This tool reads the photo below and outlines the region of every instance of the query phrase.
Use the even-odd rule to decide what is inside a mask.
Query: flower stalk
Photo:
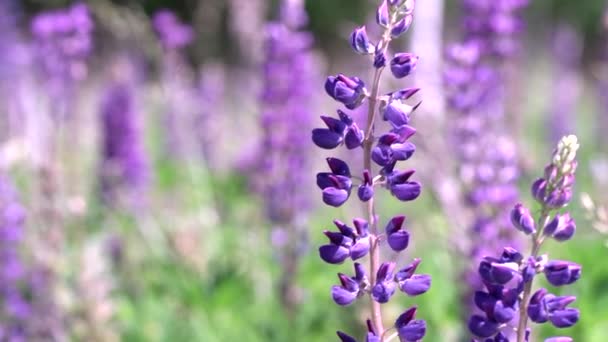
[[[385,243],[395,252],[400,252],[408,248],[410,235],[404,226],[405,216],[396,216],[389,220],[384,232],[380,232],[374,198],[375,188],[384,187],[395,197],[401,201],[413,201],[421,194],[421,184],[410,180],[415,170],[395,171],[397,162],[408,160],[415,152],[416,146],[407,140],[416,133],[415,128],[409,125],[411,115],[419,105],[410,105],[405,102],[418,92],[418,88],[408,88],[380,95],[382,74],[387,64],[390,41],[407,31],[412,21],[415,0],[383,0],[378,8],[376,18],[377,24],[385,29],[377,44],[371,42],[364,27],[356,28],[350,36],[351,47],[358,53],[370,57],[375,70],[369,91],[361,79],[340,74],[328,77],[325,86],[326,93],[349,110],[353,110],[368,101],[366,131],[362,130],[346,111],[338,110],[338,117],[320,116],[327,128],[315,128],[312,133],[312,142],[324,149],[333,149],[343,144],[348,150],[363,149],[363,177],[354,176],[346,162],[336,158],[328,158],[327,162],[331,172],[317,173],[317,185],[322,191],[322,199],[328,206],[339,207],[349,199],[353,186],[353,181],[360,181],[357,192],[359,200],[365,203],[365,219],[353,218],[354,229],[339,220],[333,220],[339,231],[324,231],[330,242],[319,249],[321,260],[331,264],[340,264],[349,258],[355,261],[369,255],[368,269],[358,262],[354,262],[355,274],[353,278],[339,272],[340,285],[332,286],[331,296],[338,305],[345,306],[364,296],[370,296],[370,318],[367,322],[368,332],[366,341],[388,341],[398,336],[401,341],[420,341],[426,333],[426,322],[415,319],[416,307],[409,308],[399,316],[391,327],[385,329],[381,305],[388,302],[397,289],[409,296],[415,296],[425,293],[431,287],[431,276],[422,274],[414,274],[421,261],[417,259],[399,270],[395,261],[382,261],[380,250]],[[389,62],[392,75],[397,79],[404,78],[414,71],[418,57],[410,53],[396,53]],[[375,124],[379,117],[390,125],[391,130],[376,137]],[[343,342],[357,341],[352,337],[338,330],[338,335]],[[394,329],[397,333],[386,337]]]

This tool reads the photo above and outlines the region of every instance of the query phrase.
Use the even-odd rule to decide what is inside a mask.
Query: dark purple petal
[[[545,179],[541,178],[538,178],[533,184],[531,188],[532,194],[535,199],[540,203],[543,204],[545,200],[546,193],[546,187],[547,183]]]
[[[377,272],[377,281],[386,281],[392,278],[393,277],[393,273],[396,265],[395,262],[385,262],[380,265],[380,266]]]
[[[331,289],[332,298],[337,305],[346,306],[352,304],[358,296],[358,292],[349,291],[343,287],[334,285]]]
[[[382,114],[384,120],[389,122],[396,127],[408,124],[410,120],[409,116],[414,108],[410,106],[399,101],[391,101],[384,109]]]
[[[386,235],[391,234],[400,230],[403,226],[406,217],[402,215],[400,215],[392,218],[388,223],[385,229]]]
[[[413,276],[418,266],[421,262],[421,259],[417,258],[415,259],[414,259],[412,263],[397,272],[395,278],[398,282],[401,282]]]
[[[319,188],[323,190],[324,189],[329,187],[333,187],[335,185],[333,181],[332,181],[330,177],[333,174],[325,172],[321,172],[323,173],[318,173],[316,177],[316,183]]]
[[[392,27],[391,32],[391,37],[396,38],[408,30],[413,20],[413,16],[411,15],[406,15],[405,17],[400,20]]]
[[[399,252],[404,250],[408,247],[409,243],[409,234],[406,230],[401,230],[387,235],[387,241],[391,249],[395,251],[395,252]]]
[[[428,291],[431,285],[431,276],[422,274],[415,274],[408,279],[404,280],[403,282],[399,282],[399,286],[400,290],[410,296],[416,296],[424,293]]]
[[[485,312],[491,312],[496,304],[497,299],[485,292],[481,291],[476,291],[474,295],[474,301],[477,307],[481,310]]]
[[[397,53],[391,61],[390,66],[392,74],[398,79],[403,78],[409,75],[415,68],[417,64],[419,57],[410,53]]]
[[[576,225],[574,221],[571,217],[569,213],[563,214],[557,214],[545,227],[543,233],[546,235],[551,236],[558,241],[562,242],[568,240],[572,238],[576,230]]]
[[[345,145],[349,150],[357,148],[361,146],[363,142],[364,138],[364,134],[362,130],[359,129],[356,125],[357,124],[353,124],[352,126],[347,129],[344,141],[345,141]]]
[[[548,319],[548,313],[545,307],[543,299],[547,294],[547,289],[541,288],[534,293],[531,298],[527,309],[528,315],[533,322],[538,323],[545,323]]]
[[[580,278],[581,266],[572,262],[556,260],[551,260],[545,267],[544,272],[547,279],[552,285],[557,286],[561,286],[571,284]]]
[[[390,188],[391,193],[397,198],[402,201],[410,201],[416,199],[420,195],[421,191],[421,187],[420,183],[416,182],[406,182],[408,183],[392,185]]]
[[[312,132],[312,139],[315,144],[319,147],[325,149],[334,149],[342,143],[343,139],[342,135],[333,131],[329,129],[315,128]]]
[[[497,301],[493,309],[492,315],[494,319],[499,323],[507,323],[511,321],[515,316],[516,311],[515,307],[509,306],[504,304],[503,301]]]
[[[371,295],[373,300],[379,303],[387,303],[390,299],[394,293],[396,288],[396,284],[392,281],[383,281],[377,283],[373,286]]]
[[[324,245],[319,248],[319,251],[321,259],[328,263],[333,264],[340,264],[350,256],[350,252],[349,249],[338,245],[330,244],[328,245]]]
[[[401,341],[416,342],[422,340],[425,335],[426,331],[426,322],[423,320],[411,320],[408,324],[401,326],[397,328],[398,335]]]
[[[479,337],[486,338],[495,335],[498,331],[499,323],[492,322],[481,316],[477,315],[473,315],[470,319],[468,323],[469,330],[475,335]]]
[[[392,153],[392,158],[395,160],[403,161],[407,160],[414,154],[416,149],[415,145],[409,142],[406,142],[402,144],[394,144],[390,146]]]
[[[580,313],[578,309],[570,308],[566,308],[566,309],[553,312],[549,317],[549,319],[554,326],[558,328],[567,328],[572,326],[577,323],[579,319]]]
[[[350,40],[351,46],[357,53],[365,55],[374,53],[375,47],[371,44],[367,34],[365,26],[357,28],[351,33]]]
[[[332,187],[328,187],[323,190],[322,195],[322,199],[325,204],[335,207],[338,207],[345,203],[348,199],[349,195],[348,191],[343,189],[339,189]]]
[[[327,162],[333,174],[349,177],[351,176],[350,170],[347,164],[343,161],[337,158],[331,158],[331,157],[326,159]]]
[[[392,99],[397,100],[407,100],[420,91],[420,88],[406,88],[389,94]]]
[[[360,284],[366,281],[367,281],[367,279],[364,267],[359,263],[355,262],[354,264],[355,274],[355,280],[357,280]]]
[[[501,263],[493,262],[490,260],[485,260],[480,263],[478,271],[482,279],[486,282],[492,284],[498,284],[503,285],[510,281],[518,270],[517,264],[513,263]]]
[[[396,320],[395,324],[395,328],[399,329],[399,328],[408,324],[414,319],[417,311],[417,307],[415,306],[408,309],[401,314]]]
[[[328,128],[330,130],[341,135],[343,135],[347,127],[347,123],[346,125],[342,120],[337,119],[327,116],[321,116],[321,118],[324,122]]]
[[[374,162],[380,166],[384,166],[388,164],[392,161],[392,151],[389,145],[380,145],[380,144],[373,148],[371,155],[371,157]]]
[[[373,187],[369,185],[364,184],[359,186],[358,191],[358,195],[359,199],[363,202],[366,202],[370,200],[374,195],[374,191]]]
[[[340,331],[337,331],[337,334],[341,341],[342,342],[358,342],[354,338]]]
[[[369,252],[370,246],[370,241],[369,237],[365,237],[357,239],[356,243],[351,247],[351,256],[352,260],[356,260],[365,256]]]
[[[512,209],[510,217],[512,224],[519,230],[528,235],[532,234],[536,232],[535,223],[534,219],[531,214],[530,211],[521,204],[516,204],[514,208]]]
[[[385,52],[381,49],[376,48],[375,54],[374,55],[374,59],[373,66],[378,69],[386,66],[386,60],[387,60]]]
[[[385,28],[387,28],[389,24],[390,18],[390,16],[387,1],[383,0],[377,11],[376,16],[376,22],[381,26]]]

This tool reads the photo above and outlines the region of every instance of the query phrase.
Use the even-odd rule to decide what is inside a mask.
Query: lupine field
[[[188,1],[150,0],[0,0],[0,342],[51,341],[223,341],[460,342],[604,342],[608,341],[608,4],[601,0],[210,0]]]

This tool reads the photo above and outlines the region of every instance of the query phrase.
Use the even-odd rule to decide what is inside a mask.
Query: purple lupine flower
[[[156,12],[153,18],[153,27],[157,34],[164,48],[170,50],[183,48],[191,43],[194,37],[193,29],[189,25],[183,24],[174,13],[168,10],[164,9]]]
[[[332,297],[337,304],[342,306],[351,304],[357,298],[364,295],[366,288],[369,286],[365,271],[362,265],[358,263],[354,263],[355,273],[355,277],[349,277],[341,273],[338,274],[341,284],[332,287]]]
[[[79,3],[65,9],[43,12],[32,19],[31,30],[34,40],[34,50],[42,78],[48,82],[47,86],[53,101],[58,102],[69,103],[77,81],[84,79],[87,74],[87,57],[91,54],[93,47],[92,36],[94,25],[88,8],[85,4]],[[56,107],[64,104],[56,103]]]
[[[0,314],[0,340],[7,341],[46,340],[55,340],[58,336],[57,314],[55,312],[48,278],[43,271],[24,263],[20,254],[24,239],[25,208],[20,205],[17,199],[17,194],[9,179],[4,173],[0,171]]]
[[[484,256],[498,254],[503,246],[518,247],[517,235],[508,222],[513,221],[518,229],[530,233],[535,227],[528,214],[519,208],[510,213],[511,206],[518,196],[516,181],[519,173],[514,141],[500,127],[505,127],[503,90],[505,77],[502,68],[504,61],[518,50],[517,35],[523,25],[517,13],[526,4],[526,0],[498,0],[494,1],[480,0],[464,0],[464,42],[449,47],[447,52],[448,66],[444,73],[444,81],[447,91],[447,103],[454,113],[452,137],[456,155],[461,164],[460,173],[464,183],[466,201],[474,216],[469,231],[469,256],[476,266]],[[468,284],[462,299],[466,304],[464,314],[478,313],[480,309],[471,305],[476,291],[483,290],[484,285],[475,268],[465,270]],[[485,329],[488,325],[477,320],[470,325]]]
[[[167,158],[172,160],[186,159],[198,155],[197,137],[201,134],[196,131],[197,125],[199,100],[191,69],[184,52],[185,48],[190,45],[194,37],[193,29],[187,24],[182,22],[176,14],[169,10],[164,9],[156,12],[152,19],[153,27],[163,48],[160,58],[160,81],[163,90],[165,110],[162,114],[164,133],[165,154]]]
[[[18,20],[20,17],[20,9],[17,1],[11,0],[7,0],[0,3],[0,51],[4,51],[0,56],[0,99],[0,110],[3,114],[0,118],[0,135],[3,141],[6,137],[10,138],[23,127],[23,120],[20,114],[15,110],[17,106],[15,93],[16,85],[19,84],[21,74],[25,68],[23,68],[29,58],[29,52],[26,48],[18,29]]]
[[[514,327],[516,335],[513,340],[519,342],[528,341],[530,330],[527,325],[529,319],[536,323],[544,323],[549,322],[557,328],[566,328],[575,324],[579,319],[580,313],[578,309],[567,307],[577,299],[573,296],[557,296],[544,289],[540,289],[532,294],[533,279],[537,275],[543,273],[549,283],[554,286],[565,286],[575,282],[581,277],[581,266],[573,262],[560,260],[549,260],[548,256],[539,254],[542,244],[550,238],[560,242],[570,239],[574,233],[574,223],[568,213],[559,213],[558,210],[567,205],[569,201],[565,201],[558,207],[553,199],[563,192],[571,192],[577,163],[575,159],[578,145],[576,136],[568,136],[562,138],[553,154],[552,162],[546,167],[544,176],[535,182],[532,187],[533,196],[540,205],[538,224],[538,229],[533,229],[528,222],[529,210],[521,204],[517,204],[513,210],[513,226],[531,238],[531,253],[527,258],[513,248],[507,246],[499,258],[486,256],[479,265],[479,274],[486,289],[475,292],[475,303],[482,313],[472,315],[469,320],[469,329],[475,336],[493,341],[508,341]],[[547,341],[569,341],[568,337],[553,337]],[[539,191],[539,183],[543,184],[543,191]]]
[[[102,126],[102,159],[100,167],[100,188],[102,201],[107,205],[121,207],[134,210],[142,206],[145,199],[143,195],[150,181],[150,165],[144,149],[144,138],[142,130],[142,120],[137,103],[133,78],[133,66],[131,60],[123,58],[114,63],[114,78],[108,85],[100,106],[100,119]]]
[[[367,131],[360,129],[346,112],[338,110],[338,117],[322,116],[325,127],[312,130],[312,141],[320,148],[331,150],[343,144],[350,153],[359,152],[363,155],[363,168],[357,172],[351,172],[351,167],[343,160],[334,157],[326,158],[330,171],[317,173],[317,185],[322,191],[322,201],[329,206],[339,207],[348,201],[353,187],[357,186],[357,197],[368,206],[367,218],[353,220],[355,228],[350,227],[338,220],[333,221],[340,232],[324,231],[330,242],[318,248],[322,260],[331,264],[340,264],[349,259],[355,260],[370,254],[370,268],[364,272],[360,263],[354,263],[358,273],[354,278],[339,273],[340,284],[333,287],[331,293],[335,302],[340,305],[349,305],[362,296],[370,296],[372,303],[371,318],[368,322],[367,342],[381,341],[387,330],[383,325],[381,304],[389,302],[398,290],[410,296],[416,296],[427,292],[431,285],[431,276],[422,274],[415,274],[420,258],[400,270],[396,261],[380,261],[380,244],[386,241],[389,248],[399,253],[408,247],[411,235],[404,226],[405,215],[394,216],[386,225],[385,234],[380,232],[374,205],[375,187],[384,187],[395,197],[402,201],[413,201],[421,194],[422,185],[412,178],[416,170],[396,170],[397,163],[409,160],[417,149],[409,140],[417,131],[410,124],[411,116],[420,103],[412,104],[407,101],[420,89],[408,88],[384,94],[379,94],[382,74],[387,65],[387,60],[391,57],[390,70],[395,78],[403,78],[414,71],[418,56],[400,51],[392,56],[387,55],[391,40],[405,32],[411,25],[414,0],[383,0],[377,10],[376,21],[385,31],[379,41],[374,42],[364,26],[356,28],[350,36],[350,43],[355,52],[367,57],[375,73],[372,88],[368,89],[360,77],[341,74],[328,77],[325,83],[325,92],[333,99],[351,111],[362,106],[364,102],[368,104]],[[421,341],[426,332],[426,322],[415,319],[416,307],[404,311],[394,322],[393,327],[401,341]],[[374,131],[374,120],[385,120],[391,125],[389,131],[376,135]],[[344,342],[355,342],[355,338],[338,330],[338,337]]]
[[[307,23],[307,15],[302,1],[284,0],[281,4],[280,17],[275,21],[268,23],[265,28],[264,57],[262,68],[263,89],[260,95],[262,139],[257,156],[256,171],[260,179],[260,193],[264,200],[267,219],[272,226],[285,228],[287,243],[277,251],[283,274],[281,299],[287,310],[292,311],[298,300],[293,295],[294,279],[303,247],[303,241],[307,240],[305,225],[311,206],[311,193],[301,187],[310,180],[311,163],[310,159],[309,132],[312,120],[310,109],[314,102],[314,85],[316,81],[317,66],[312,48],[314,42],[312,35],[304,30]],[[367,253],[365,245],[366,229],[355,219],[355,228],[351,228],[340,222],[335,222],[340,232],[326,232],[331,243],[324,249],[327,260],[338,264],[348,257],[356,259]],[[336,205],[341,201],[342,187],[347,187],[349,171],[341,169],[345,165],[338,160],[328,160],[331,171],[326,178],[319,177],[319,186],[327,187],[327,201]],[[354,125],[341,115],[345,129],[346,140],[349,140],[346,126]],[[340,277],[345,289],[353,290],[344,275]],[[346,298],[339,294],[335,301],[346,304]]]

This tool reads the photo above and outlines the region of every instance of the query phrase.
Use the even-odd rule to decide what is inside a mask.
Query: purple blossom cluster
[[[9,179],[0,171],[0,341],[52,340],[55,335],[53,320],[55,316],[48,310],[52,307],[48,289],[48,278],[43,271],[34,269],[25,263],[21,255],[21,248],[25,232],[25,208],[17,201],[17,194]]]
[[[310,168],[310,156],[307,152],[308,134],[307,128],[312,126],[309,114],[310,108],[307,104],[313,96],[313,86],[315,70],[314,57],[311,50],[313,42],[312,34],[301,30],[306,21],[296,21],[292,18],[305,16],[303,5],[296,8],[288,6],[291,1],[286,1],[283,6],[284,10],[279,21],[270,23],[266,25],[265,54],[263,69],[263,78],[264,86],[260,98],[262,107],[261,124],[263,135],[260,171],[268,181],[263,186],[264,198],[268,200],[266,204],[267,216],[272,222],[283,224],[292,223],[297,215],[310,207],[310,200],[307,192],[301,190],[301,185],[311,178],[307,173]],[[300,12],[299,16],[291,13],[296,11]]]
[[[188,46],[192,41],[194,37],[194,32],[190,26],[184,23],[170,10],[161,10],[156,12],[153,18],[153,27],[159,38],[164,48],[170,50],[176,50]]]
[[[17,2],[11,0],[7,0],[0,3],[0,49],[3,53],[0,56],[0,110],[3,114],[0,117],[0,141],[4,140],[12,135],[18,125],[18,115],[15,111],[14,98],[15,86],[19,81],[21,66],[26,63],[27,57],[26,49],[21,39],[18,29],[19,7]]]
[[[489,53],[500,58],[506,58],[516,53],[520,49],[519,36],[524,26],[518,13],[523,8],[528,5],[529,0],[463,0],[463,12],[466,16],[464,20],[466,40],[480,41],[484,46],[483,48]]]
[[[261,176],[259,189],[265,201],[266,216],[271,223],[273,240],[282,269],[281,292],[281,300],[291,314],[298,299],[293,284],[300,256],[306,247],[307,236],[305,223],[311,207],[310,198],[311,193],[301,187],[310,180],[311,163],[308,130],[311,126],[310,111],[314,96],[314,84],[317,75],[315,57],[312,52],[313,36],[302,29],[308,23],[303,1],[287,0],[282,2],[279,20],[267,24],[265,29],[264,60],[262,67],[264,88],[260,96],[261,110],[260,123],[263,135],[258,157],[257,173]]]
[[[518,197],[516,182],[519,174],[515,144],[503,130],[504,125],[503,106],[504,71],[500,68],[505,59],[516,52],[518,45],[517,34],[523,25],[517,11],[528,3],[522,0],[500,0],[496,1],[464,0],[465,39],[463,43],[451,45],[447,52],[448,66],[444,73],[448,104],[455,115],[452,125],[454,151],[460,163],[460,174],[465,186],[466,202],[471,209],[473,220],[469,229],[469,257],[475,265],[486,255],[496,255],[505,245],[519,247],[518,237],[510,227],[508,212]],[[468,283],[463,295],[465,314],[469,316],[475,291],[483,289],[483,283],[475,269],[467,269],[464,276]]]
[[[184,49],[191,44],[194,38],[194,32],[191,26],[185,23],[172,11],[164,9],[155,13],[153,20],[153,27],[163,48],[160,58],[160,72],[161,84],[164,92],[166,109],[163,118],[165,130],[166,152],[169,159],[185,159],[196,152],[196,135],[192,128],[196,126],[197,114],[195,101],[198,101],[195,84],[191,75],[192,71],[187,61]]]
[[[0,248],[1,252],[0,267],[0,300],[2,304],[0,311],[0,340],[11,340],[19,337],[24,338],[25,325],[30,317],[30,305],[21,290],[21,282],[25,275],[26,271],[19,254],[18,246],[23,238],[24,228],[25,210],[16,200],[16,193],[4,175],[0,175]]]
[[[49,90],[53,96],[69,96],[64,92],[71,91],[74,82],[83,79],[87,73],[86,61],[93,49],[92,34],[94,26],[88,7],[84,4],[78,3],[66,9],[47,11],[36,16],[31,23],[31,30],[34,40],[34,46],[42,75],[49,83]]]
[[[531,253],[527,256],[510,246],[505,247],[500,257],[486,256],[479,264],[478,272],[486,289],[474,293],[475,304],[482,314],[472,315],[468,323],[470,331],[482,341],[509,341],[511,335],[515,334],[517,342],[529,341],[531,332],[527,325],[529,320],[539,324],[550,322],[556,328],[565,328],[573,326],[579,320],[579,310],[568,306],[577,299],[573,296],[557,296],[542,288],[532,292],[534,276],[544,274],[546,279],[551,286],[559,287],[571,284],[577,281],[581,275],[581,266],[573,262],[560,260],[550,260],[547,254],[541,254],[541,246],[548,240],[552,239],[560,243],[570,240],[575,233],[576,225],[569,213],[561,211],[571,201],[577,163],[575,159],[578,145],[576,136],[562,137],[553,155],[552,161],[545,169],[544,175],[533,183],[531,189],[533,197],[540,206],[539,215],[536,221],[529,209],[522,204],[515,205],[510,215],[513,227],[531,239]],[[572,341],[570,337],[551,337],[546,342],[565,342]]]
[[[140,206],[143,200],[143,194],[149,182],[150,174],[150,167],[146,155],[144,145],[144,138],[141,125],[141,119],[135,96],[135,86],[132,80],[125,76],[132,72],[130,62],[116,63],[114,72],[115,77],[108,85],[100,106],[100,116],[102,127],[102,159],[100,167],[100,184],[101,198],[106,205],[112,206],[121,203],[128,208],[134,209]]]
[[[383,0],[377,10],[376,22],[384,31],[380,39],[375,43],[368,37],[365,26],[355,29],[351,35],[350,44],[358,54],[368,56],[374,69],[374,77],[369,90],[362,79],[341,74],[328,77],[325,84],[325,93],[351,111],[368,102],[367,130],[362,130],[346,111],[338,110],[336,116],[320,116],[326,127],[312,130],[312,141],[322,149],[334,149],[341,145],[352,152],[363,150],[363,170],[360,177],[352,173],[347,163],[337,158],[327,158],[329,172],[317,173],[317,185],[322,191],[322,199],[325,204],[335,207],[343,205],[350,197],[353,187],[357,186],[357,196],[367,207],[367,219],[354,218],[352,226],[338,220],[333,221],[338,231],[324,231],[329,242],[319,248],[320,258],[329,264],[340,264],[349,259],[356,261],[369,255],[369,267],[367,271],[360,262],[354,262],[355,276],[338,273],[339,284],[331,288],[332,299],[340,306],[350,305],[361,297],[369,296],[371,304],[371,318],[368,322],[368,333],[365,341],[385,341],[387,332],[394,328],[401,341],[420,341],[426,333],[426,322],[415,318],[417,307],[409,308],[395,320],[393,327],[384,329],[381,304],[387,303],[398,289],[408,296],[415,296],[425,293],[431,286],[431,276],[415,273],[421,259],[416,259],[408,265],[399,267],[395,261],[380,262],[380,249],[385,242],[393,252],[403,252],[410,244],[410,235],[405,225],[405,216],[395,216],[387,222],[384,232],[380,232],[374,202],[375,189],[384,187],[400,201],[413,201],[421,194],[421,184],[411,179],[415,170],[396,170],[397,162],[407,160],[415,153],[415,145],[408,140],[417,132],[410,124],[411,115],[419,105],[412,105],[407,102],[420,89],[410,88],[380,95],[381,75],[387,66],[396,79],[404,78],[414,71],[419,57],[410,53],[394,53],[391,58],[388,49],[391,41],[406,32],[412,23],[415,0]],[[391,129],[376,137],[375,127],[379,120],[385,121]],[[342,342],[353,342],[354,338],[342,332],[337,332]]]

